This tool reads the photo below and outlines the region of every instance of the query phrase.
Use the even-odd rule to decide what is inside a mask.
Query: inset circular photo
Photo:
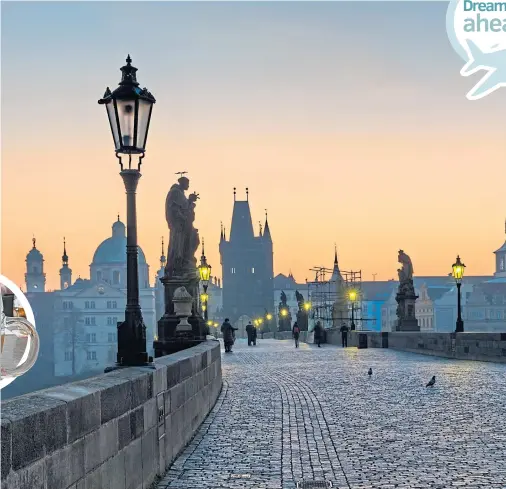
[[[32,368],[37,359],[39,351],[39,338],[36,331],[34,313],[26,296],[16,284],[4,276],[0,274],[0,292],[1,296],[0,307],[1,324],[0,329],[0,389],[8,385]]]

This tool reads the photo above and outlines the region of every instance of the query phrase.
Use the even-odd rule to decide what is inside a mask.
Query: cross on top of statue
[[[179,177],[182,177],[189,172],[185,171],[180,171],[182,172],[177,172],[174,174],[179,175],[181,176]]]

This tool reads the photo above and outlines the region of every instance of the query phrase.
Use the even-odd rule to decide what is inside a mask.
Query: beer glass
[[[34,326],[26,319],[22,317],[7,317],[4,313],[3,297],[0,304],[0,389],[9,384],[17,377],[27,372],[35,363],[37,359],[39,351],[39,338]]]

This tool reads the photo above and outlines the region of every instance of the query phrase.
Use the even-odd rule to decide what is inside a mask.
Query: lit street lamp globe
[[[132,60],[128,54],[125,66],[121,67],[122,79],[117,88],[112,92],[107,88],[102,99],[97,103],[105,105],[114,142],[116,154],[144,154],[146,146],[149,128],[153,105],[156,101],[152,94],[145,88],[140,88],[136,78],[137,69],[131,65]]]
[[[463,275],[464,277],[465,266],[461,261],[460,257],[458,255],[456,261],[452,266],[452,275],[458,285],[462,282]]]
[[[282,317],[284,317],[288,316],[288,310],[284,308],[280,311]]]

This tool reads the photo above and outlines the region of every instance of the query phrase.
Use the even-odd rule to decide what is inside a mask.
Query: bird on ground
[[[427,383],[426,387],[433,387],[436,381],[436,377],[434,375],[428,383]]]
[[[372,373],[372,368],[369,368],[368,373],[369,376],[373,376],[372,375],[373,371]]]

